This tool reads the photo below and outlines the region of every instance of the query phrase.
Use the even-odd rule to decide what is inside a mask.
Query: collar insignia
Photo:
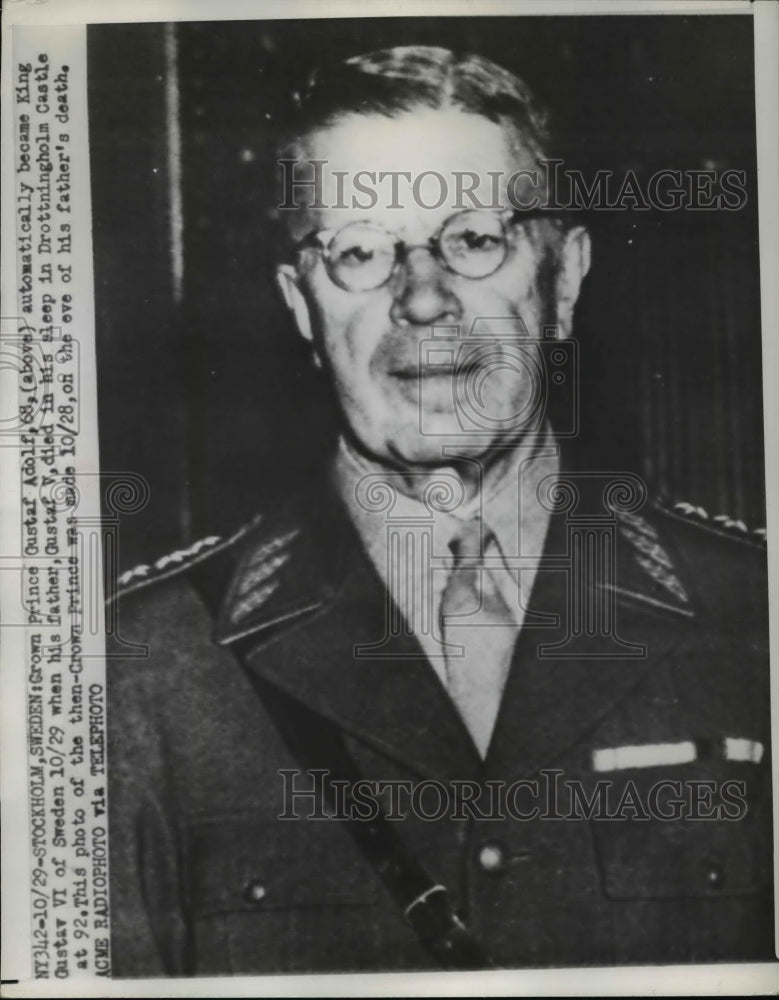
[[[624,512],[619,515],[618,526],[619,535],[628,545],[629,558],[623,571],[626,577],[624,589],[620,579],[616,580],[617,589],[658,606],[664,606],[688,616],[692,613],[689,594],[678,576],[671,557],[661,542],[657,531],[644,517],[632,512]]]
[[[288,561],[291,554],[291,544],[300,532],[297,528],[274,537],[250,553],[240,568],[228,602],[229,610],[229,620],[232,625],[239,625],[251,613],[261,608],[278,588],[280,583],[279,572]]]

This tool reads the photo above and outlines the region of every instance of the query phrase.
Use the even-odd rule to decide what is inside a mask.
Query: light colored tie
[[[494,542],[494,537],[478,517],[464,524],[462,529],[449,544],[456,561],[442,593],[440,610],[441,634],[446,645],[445,656],[448,689],[482,757],[486,756],[518,632],[515,619],[498,589],[490,571],[485,567],[483,556]]]

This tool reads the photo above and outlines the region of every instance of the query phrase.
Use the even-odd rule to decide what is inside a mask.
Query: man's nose
[[[399,269],[390,317],[397,325],[428,325],[444,322],[457,322],[462,316],[462,306],[459,299],[451,289],[448,274],[426,247],[416,247],[409,250],[405,260]]]

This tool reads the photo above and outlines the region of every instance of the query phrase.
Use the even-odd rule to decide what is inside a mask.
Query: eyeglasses
[[[355,292],[375,290],[388,282],[398,266],[404,262],[410,250],[419,247],[425,248],[450,271],[463,277],[476,280],[488,277],[499,269],[506,259],[509,249],[509,227],[518,222],[528,222],[531,218],[548,217],[553,213],[542,210],[508,210],[504,212],[470,209],[452,215],[426,243],[410,245],[400,240],[396,234],[368,221],[351,222],[336,230],[322,230],[310,234],[296,245],[296,250],[313,249],[321,252],[329,278],[344,290]]]

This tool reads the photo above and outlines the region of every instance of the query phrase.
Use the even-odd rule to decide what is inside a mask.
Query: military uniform
[[[650,505],[615,518],[616,573],[606,581],[614,642],[600,647],[588,630],[571,628],[569,519],[553,514],[545,552],[550,560],[539,570],[487,757],[482,760],[443,686],[411,634],[389,635],[381,658],[354,657],[355,646],[370,646],[385,635],[387,594],[341,505],[331,497],[283,505],[279,514],[258,518],[225,543],[212,540],[127,575],[109,651],[109,738],[113,975],[198,974],[406,970],[436,967],[342,820],[278,818],[289,808],[283,771],[301,768],[269,711],[262,691],[277,691],[337,727],[361,775],[378,781],[512,783],[525,779],[560,783],[560,797],[529,819],[478,813],[432,820],[408,814],[396,822],[397,835],[437,882],[445,885],[469,929],[498,967],[770,959],[773,933],[765,551],[759,539],[701,516]],[[659,780],[671,781],[718,796],[724,781],[745,806],[715,819],[664,819],[639,814]],[[609,779],[612,801],[640,796],[634,815],[565,819],[571,806],[566,780],[590,793],[599,779]],[[584,579],[583,588],[604,587],[602,580]],[[312,785],[300,774],[297,789]]]

